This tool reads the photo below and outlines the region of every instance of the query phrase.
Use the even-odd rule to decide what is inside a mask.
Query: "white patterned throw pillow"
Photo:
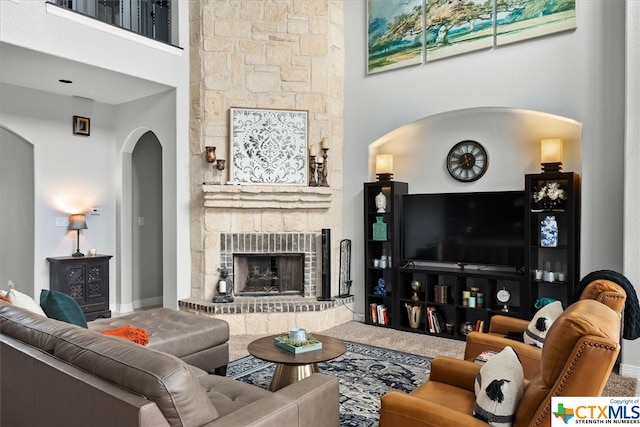
[[[40,306],[29,296],[14,289],[10,289],[7,293],[6,296],[11,302],[14,306],[17,306],[23,308],[40,315],[46,317],[46,315]]]
[[[524,343],[536,346],[542,349],[546,335],[553,322],[562,314],[563,308],[560,301],[555,301],[555,302],[548,304],[543,307],[536,313],[523,334],[523,339]]]
[[[474,416],[495,427],[508,427],[512,426],[515,413],[524,390],[524,377],[523,370],[517,355],[511,347],[507,346],[499,353],[490,358],[482,367],[475,381],[475,390],[476,400],[473,411]]]

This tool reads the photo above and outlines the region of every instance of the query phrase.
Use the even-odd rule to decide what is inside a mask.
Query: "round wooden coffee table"
[[[282,334],[272,335],[255,340],[248,345],[248,351],[252,356],[265,361],[276,363],[275,371],[270,386],[270,391],[276,391],[292,383],[307,377],[314,373],[320,372],[317,364],[323,362],[339,357],[346,352],[346,344],[341,340],[327,336],[315,334],[312,335],[322,342],[322,349],[296,354],[275,345],[274,340],[277,336],[287,335],[287,332]]]

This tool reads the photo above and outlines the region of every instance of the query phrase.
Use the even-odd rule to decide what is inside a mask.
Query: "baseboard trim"
[[[143,298],[145,299],[135,300],[133,302],[133,309],[137,309],[146,307],[151,306],[162,306],[163,304],[163,297],[161,296],[155,296],[157,297]]]
[[[621,376],[638,378],[636,379],[640,380],[640,366],[625,364],[620,364],[619,373]]]

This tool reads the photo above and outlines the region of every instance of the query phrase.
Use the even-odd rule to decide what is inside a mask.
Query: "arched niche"
[[[480,107],[439,113],[404,125],[392,131],[370,144],[369,149],[369,167],[371,180],[375,180],[375,156],[382,153],[394,155],[394,180],[410,183],[410,193],[520,190],[524,188],[524,174],[541,172],[540,161],[540,140],[551,138],[562,138],[564,143],[563,171],[574,171],[580,173],[582,162],[582,123],[572,119],[547,113],[529,110],[495,107]],[[479,141],[489,153],[489,169],[480,180],[469,183],[461,183],[449,176],[444,160],[452,146],[465,138]]]

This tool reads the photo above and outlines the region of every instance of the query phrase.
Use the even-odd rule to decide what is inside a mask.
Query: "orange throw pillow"
[[[8,304],[12,304],[10,300],[6,296],[2,295],[0,295],[0,300],[7,302]]]
[[[124,325],[124,326],[112,329],[100,331],[105,335],[121,337],[142,345],[147,345],[149,341],[148,336],[146,330],[139,328],[135,328],[129,325]]]

